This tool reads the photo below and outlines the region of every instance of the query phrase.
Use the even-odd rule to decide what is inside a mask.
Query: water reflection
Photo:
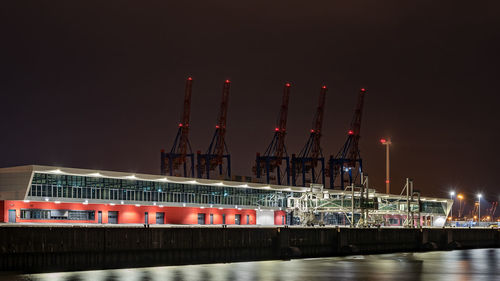
[[[155,281],[160,280],[170,281],[211,280],[215,281],[234,280],[252,281],[263,280],[279,281],[330,280],[449,280],[457,281],[464,280],[500,280],[497,274],[500,270],[499,258],[500,254],[500,249],[476,249],[468,250],[421,253],[405,253],[328,258],[306,259],[286,261],[272,261],[180,266],[109,270],[10,276],[0,277],[3,280],[69,281],[86,280],[98,281],[125,280]]]

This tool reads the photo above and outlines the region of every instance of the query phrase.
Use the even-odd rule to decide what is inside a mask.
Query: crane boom
[[[326,98],[327,87],[326,86],[322,86],[320,92],[318,107],[316,112],[316,116],[315,116],[313,129],[311,131],[314,135],[313,134],[314,139],[313,142],[314,144],[312,148],[311,154],[311,158],[315,159],[319,157],[321,153],[320,140],[321,140],[322,132],[322,127],[324,115],[324,109]]]
[[[277,137],[276,148],[273,155],[277,157],[277,161],[280,161],[283,156],[284,151],[285,147],[285,142],[286,130],[288,110],[290,90],[290,83],[286,83],[284,87],[283,94],[278,123],[275,129]]]
[[[217,136],[216,146],[215,150],[216,158],[216,164],[222,164],[225,147],[225,138],[226,128],[227,114],[229,94],[230,85],[230,81],[226,80],[223,87],[222,98],[218,121],[216,128],[219,132]]]
[[[360,131],[362,118],[362,114],[364,103],[364,98],[367,90],[363,88],[359,91],[357,103],[354,114],[351,124],[350,129],[348,133],[352,138],[352,142],[349,148],[347,158],[351,161],[347,162],[350,167],[354,167],[357,159],[359,155],[359,145]]]
[[[181,123],[179,125],[181,132],[180,140],[178,147],[178,151],[180,155],[180,162],[184,162],[187,151],[188,145],[188,139],[190,120],[191,92],[192,94],[192,83],[193,81],[191,77],[188,77],[186,81],[184,101],[184,105],[181,119]],[[171,149],[175,150],[175,146]],[[175,152],[174,150],[170,152]]]

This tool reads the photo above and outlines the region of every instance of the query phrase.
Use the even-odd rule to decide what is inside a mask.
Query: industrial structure
[[[253,169],[257,178],[265,177],[265,183],[273,183],[280,185],[285,182],[290,186],[290,159],[288,155],[285,143],[286,129],[288,113],[288,107],[291,83],[285,83],[283,93],[278,122],[274,130],[274,137],[262,156],[259,152],[256,155],[256,161]],[[285,167],[282,166],[284,162]]]
[[[292,155],[291,163],[292,169],[292,185],[307,186],[312,183],[316,183],[325,184],[325,159],[324,159],[320,143],[322,134],[322,127],[323,121],[327,87],[323,85],[321,88],[319,98],[319,102],[315,116],[313,121],[313,125],[310,131],[310,135],[305,145],[300,152],[298,156]]]
[[[231,164],[230,157],[225,140],[227,117],[228,104],[230,85],[230,81],[226,80],[223,85],[222,98],[219,112],[217,125],[215,127],[215,131],[210,144],[206,153],[202,154],[199,150],[197,153],[197,177],[210,179],[211,172],[215,172],[215,177],[219,179],[230,179],[231,175]]]
[[[181,121],[178,125],[178,129],[177,134],[170,152],[166,153],[163,149],[161,152],[161,169],[160,173],[163,175],[191,177],[194,177],[194,157],[189,140],[190,113],[192,86],[193,79],[189,76],[186,82],[182,115],[181,117]]]
[[[0,169],[0,221],[15,223],[67,223],[106,224],[184,224],[259,225],[319,224],[347,226],[443,226],[453,201],[448,199],[421,197],[412,190],[413,186],[411,181],[407,181],[406,189],[399,195],[379,193],[369,187],[367,177],[362,177],[363,185],[352,185],[343,190],[323,189],[321,185],[313,185],[309,187],[282,186],[265,184],[141,174],[47,166],[30,165]]]
[[[338,187],[343,190],[347,185],[351,185],[356,182],[356,180],[363,173],[362,160],[360,153],[359,146],[360,133],[364,100],[366,93],[366,89],[362,88],[359,92],[356,106],[353,118],[348,133],[347,139],[343,146],[336,156],[330,156],[328,168],[330,179],[330,188]]]

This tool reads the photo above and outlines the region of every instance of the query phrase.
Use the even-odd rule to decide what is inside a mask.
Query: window
[[[240,225],[241,223],[241,214],[236,214],[235,217],[235,223],[236,225]]]
[[[95,220],[95,210],[88,211],[84,210],[83,211],[77,210],[51,210],[29,209],[21,209],[21,214],[20,219],[30,219],[34,220],[38,219],[49,220],[83,220],[81,221],[91,220],[91,221]]]
[[[226,216],[224,213],[222,216],[222,224],[226,224]]]
[[[250,219],[249,215],[246,215],[246,224],[250,224]]]
[[[213,214],[210,214],[210,224],[214,224],[213,219],[214,218]]]

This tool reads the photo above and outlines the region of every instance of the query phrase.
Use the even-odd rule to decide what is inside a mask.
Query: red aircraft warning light
[[[351,130],[349,130],[348,133],[349,135],[353,135],[355,133]]]
[[[187,80],[193,80],[192,77],[188,77]]]
[[[325,89],[327,88],[326,85],[323,85],[322,88]]]
[[[382,138],[381,140],[380,138],[380,142],[383,144],[384,144],[388,141],[387,140]]]
[[[365,92],[367,90],[364,88],[359,89],[363,92]]]
[[[275,131],[279,131],[279,128],[277,127],[276,126]]]
[[[179,123],[178,126],[181,127],[184,125],[181,123]]]
[[[286,87],[290,87],[292,85],[290,83],[286,83],[285,85]]]
[[[225,83],[230,83],[230,80],[226,80]]]

